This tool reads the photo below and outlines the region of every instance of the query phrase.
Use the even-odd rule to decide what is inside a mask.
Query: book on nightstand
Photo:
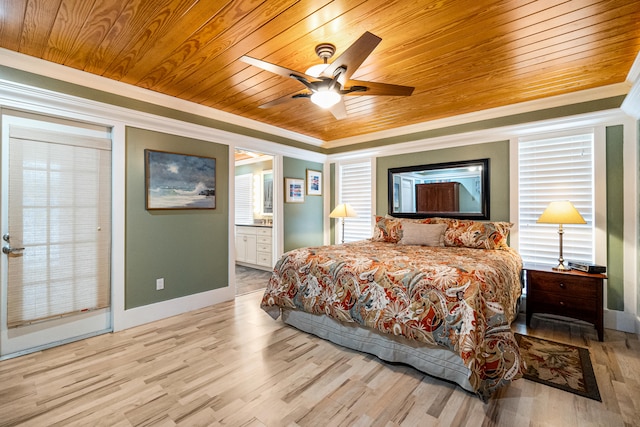
[[[597,265],[584,262],[572,261],[568,261],[568,267],[571,269],[581,271],[586,273],[599,274],[606,274],[606,266]]]

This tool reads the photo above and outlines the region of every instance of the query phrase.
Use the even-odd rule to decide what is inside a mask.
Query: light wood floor
[[[571,426],[575,425],[630,426],[640,424],[640,344],[636,335],[606,330],[604,343],[597,342],[594,329],[580,325],[533,319],[535,328],[527,331],[521,318],[514,326],[517,331],[589,347],[603,401],[598,402],[521,379],[513,383],[485,404],[476,397],[449,383],[426,376],[409,367],[387,364],[373,357],[347,350],[274,321],[258,308],[261,291],[239,297],[234,301],[116,333],[108,334],[25,356],[0,362],[0,425],[56,426],[206,425],[249,426],[494,426]]]

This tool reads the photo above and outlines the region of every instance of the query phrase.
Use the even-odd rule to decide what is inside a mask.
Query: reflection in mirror
[[[273,215],[273,170],[263,170],[262,173],[262,210],[261,215]]]
[[[445,217],[476,219],[489,219],[489,187],[488,183],[489,171],[488,159],[393,168],[388,169],[388,180],[389,214],[398,217],[420,218],[440,216]]]

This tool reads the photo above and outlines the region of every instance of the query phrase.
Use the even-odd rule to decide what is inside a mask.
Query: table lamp
[[[342,243],[344,243],[344,222],[346,217],[357,217],[357,214],[353,208],[349,204],[345,203],[341,203],[333,209],[333,211],[329,214],[330,218],[341,218],[342,222]]]
[[[538,219],[537,223],[559,224],[559,228],[558,232],[559,236],[559,264],[552,270],[561,271],[569,270],[569,268],[564,265],[563,250],[563,236],[564,232],[563,228],[563,224],[585,224],[587,223],[571,202],[567,201],[555,201],[550,203]]]

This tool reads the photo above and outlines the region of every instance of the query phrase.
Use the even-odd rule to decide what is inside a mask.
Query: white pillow
[[[445,224],[425,224],[406,222],[402,222],[402,237],[398,244],[407,245],[419,245],[437,247],[444,247],[444,235],[447,225]]]

